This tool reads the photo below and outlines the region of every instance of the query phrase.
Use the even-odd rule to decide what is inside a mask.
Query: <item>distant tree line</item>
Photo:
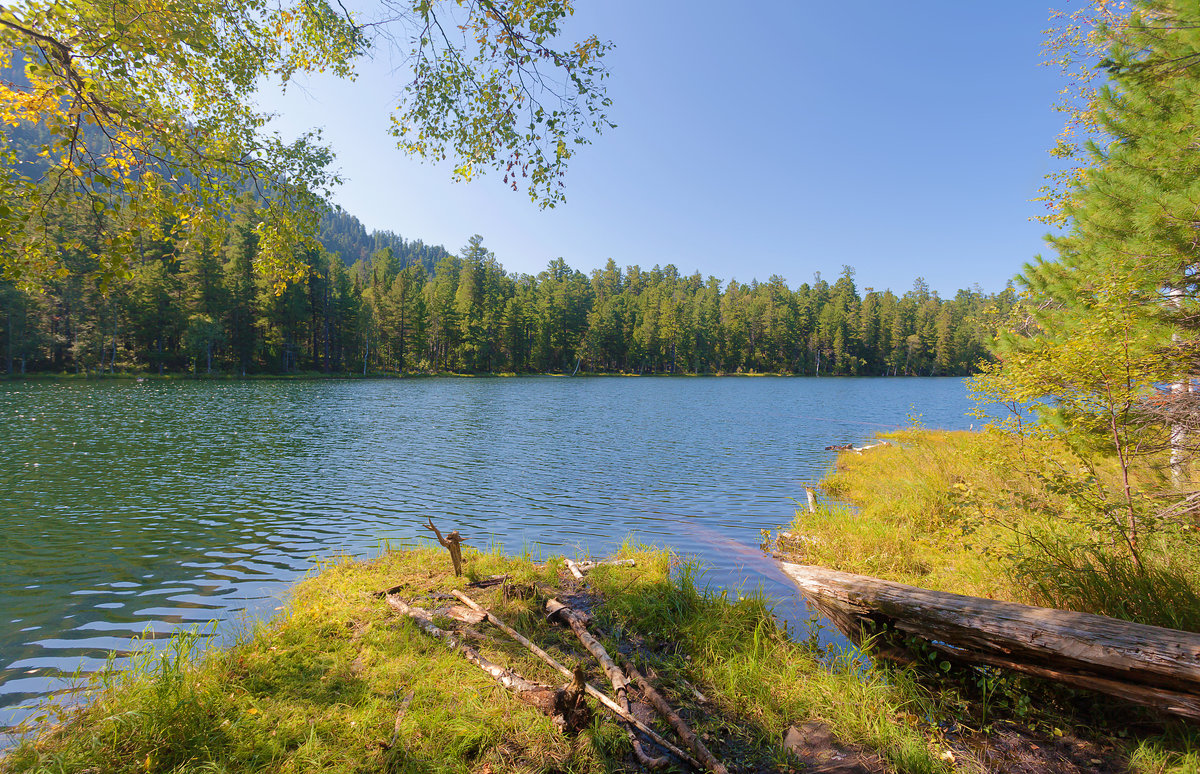
[[[89,221],[105,215],[82,208],[61,217],[62,252],[70,273],[49,283],[42,294],[28,294],[0,282],[0,355],[6,373],[138,371],[208,373],[364,373],[477,372],[774,373],[820,375],[964,375],[987,356],[995,323],[1014,302],[1011,288],[992,296],[973,288],[943,300],[920,279],[904,295],[857,288],[849,266],[832,285],[819,277],[794,289],[781,277],[747,283],[681,275],[674,266],[620,269],[613,261],[588,276],[557,259],[536,276],[507,273],[477,235],[456,255],[384,232],[368,234],[357,220],[343,213],[327,213],[322,244],[298,256],[308,268],[306,282],[291,284],[280,293],[255,273],[259,211],[247,202],[218,237],[183,243],[168,225],[138,243],[139,261],[122,281],[105,283],[88,273],[103,245],[90,243],[89,234],[103,233]]]

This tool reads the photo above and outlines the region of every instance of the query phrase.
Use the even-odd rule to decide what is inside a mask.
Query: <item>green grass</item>
[[[575,737],[561,734],[546,717],[515,699],[488,676],[396,614],[369,592],[398,585],[407,598],[464,586],[467,579],[452,577],[443,550],[390,550],[372,562],[331,561],[296,588],[289,604],[271,621],[251,628],[230,647],[204,649],[205,640],[193,634],[178,636],[166,651],[140,651],[127,671],[92,677],[82,708],[49,710],[42,724],[0,762],[3,772],[305,772],[309,771],[484,772],[611,772],[632,770],[625,732],[600,711],[591,727]],[[872,672],[850,658],[832,658],[792,641],[776,626],[761,595],[738,598],[696,586],[695,569],[660,552],[625,547],[622,554],[638,559],[638,567],[600,567],[589,576],[599,594],[592,627],[613,653],[637,643],[633,659],[653,672],[661,689],[726,761],[757,767],[782,766],[787,759],[781,743],[787,727],[812,719],[828,721],[840,742],[874,749],[902,773],[947,771],[921,719],[937,710],[930,697],[902,673]],[[498,588],[470,593],[569,667],[584,663],[592,682],[603,685],[603,676],[567,631],[545,620],[541,598],[504,600]],[[466,559],[471,576],[508,573],[516,583],[552,591],[564,578],[561,559],[538,565],[528,558],[470,551]],[[534,680],[558,685],[559,675],[513,642],[481,624],[484,641],[471,641],[484,655]],[[411,693],[411,701],[391,745],[398,708]],[[712,702],[702,706],[685,684],[697,686]]]
[[[790,531],[803,536],[795,557],[802,561],[939,590],[1109,615],[1150,624],[1200,631],[1200,560],[1195,529],[1165,528],[1143,535],[1143,569],[1133,564],[1123,543],[1104,536],[1094,514],[1084,513],[1080,502],[1093,495],[1087,486],[1091,476],[1073,468],[1071,457],[1047,442],[1033,439],[1022,441],[994,432],[974,433],[909,430],[885,435],[891,445],[839,456],[836,467],[821,484],[830,499],[813,514],[798,510]],[[1113,491],[1116,470],[1108,466],[1096,472],[1102,485]],[[1151,472],[1141,472],[1144,484],[1152,478]]]
[[[1080,468],[1065,451],[1041,439],[1017,439],[994,432],[973,433],[909,430],[883,436],[891,443],[862,453],[844,452],[821,486],[829,498],[812,513],[799,510],[789,530],[795,537],[777,544],[790,559],[933,589],[1095,613],[1171,628],[1200,632],[1200,557],[1193,530],[1164,524],[1142,536],[1142,568],[1133,563],[1124,544],[1108,538],[1087,506],[1097,490],[1114,488],[1116,467],[1102,463],[1095,471]],[[1046,728],[1071,727],[1093,737],[1113,737],[1136,772],[1200,772],[1200,734],[1196,729],[1083,692],[1078,693],[1039,681],[975,669],[955,670],[943,675],[933,668],[917,679],[937,696],[937,704],[966,724],[987,725],[988,712]],[[1156,479],[1153,469],[1135,470],[1135,484],[1146,490]]]

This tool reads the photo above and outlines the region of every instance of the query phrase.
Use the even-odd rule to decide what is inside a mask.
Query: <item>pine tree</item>
[[[1200,68],[1200,6],[1186,0],[1140,0],[1125,25],[1099,30],[1112,42],[1107,58],[1099,64],[1108,70],[1111,81],[1100,93],[1095,116],[1109,144],[1091,146],[1092,160],[1062,208],[1071,223],[1067,235],[1050,240],[1058,256],[1027,265],[1021,279],[1028,297],[999,343],[1003,367],[991,369],[977,381],[989,398],[1040,403],[1043,427],[1071,446],[1082,464],[1091,467],[1098,455],[1114,457],[1123,478],[1116,493],[1100,489],[1097,512],[1127,544],[1133,560],[1139,564],[1140,518],[1147,506],[1130,485],[1131,455],[1153,449],[1165,434],[1161,423],[1146,423],[1144,407],[1156,398],[1157,384],[1184,379],[1181,349],[1196,349],[1195,331],[1174,347],[1171,318],[1196,319],[1193,301],[1200,250],[1195,238],[1200,204]]]

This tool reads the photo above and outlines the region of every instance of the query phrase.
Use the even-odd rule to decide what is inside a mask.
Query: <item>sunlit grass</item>
[[[232,771],[608,772],[625,768],[630,746],[623,730],[600,712],[591,728],[574,737],[561,734],[548,719],[518,701],[481,671],[394,613],[370,592],[397,586],[409,597],[463,587],[469,578],[454,578],[443,550],[421,548],[385,552],[373,561],[331,560],[297,587],[289,603],[272,621],[250,627],[229,647],[203,649],[204,639],[192,634],[179,635],[165,651],[139,651],[127,670],[92,678],[90,704],[50,717],[0,763],[2,771],[109,772]],[[632,658],[655,674],[661,688],[718,750],[755,767],[786,762],[781,740],[788,727],[814,718],[827,721],[840,741],[875,749],[901,773],[945,770],[920,730],[904,719],[927,713],[930,699],[900,673],[873,673],[851,658],[834,659],[788,639],[775,622],[761,593],[730,594],[698,586],[695,566],[676,562],[667,554],[626,543],[619,555],[637,560],[637,567],[599,567],[589,576],[604,599],[593,611],[595,627],[614,654],[636,645]],[[568,631],[547,621],[538,598],[503,597],[498,588],[470,593],[569,666],[584,664],[593,683],[605,680]],[[508,574],[510,583],[554,593],[564,569],[560,558],[537,564],[527,557],[510,558],[495,551],[466,553],[468,577]],[[483,641],[472,640],[488,657],[534,680],[557,685],[561,677],[518,645],[493,632]],[[711,703],[701,706],[685,685],[704,691]],[[408,705],[397,725],[397,710]]]

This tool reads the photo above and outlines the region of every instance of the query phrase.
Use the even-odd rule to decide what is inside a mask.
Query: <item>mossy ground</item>
[[[1166,528],[1143,537],[1144,571],[1135,571],[1122,545],[1105,545],[1079,503],[1084,484],[1094,490],[1115,485],[1116,469],[1078,470],[1066,452],[1041,439],[1019,439],[997,432],[948,432],[913,429],[881,436],[890,445],[840,453],[835,468],[820,485],[827,498],[812,514],[800,509],[778,549],[792,560],[877,577],[931,589],[1102,614],[1174,628],[1200,631],[1200,555],[1191,536],[1196,530]],[[1029,750],[1039,738],[1061,746],[1064,738],[1092,745],[1102,761],[1096,770],[1151,772],[1200,772],[1200,735],[1195,728],[1100,696],[994,670],[974,669],[943,671],[935,661],[917,681],[936,694],[941,707],[959,707],[942,720],[963,727],[962,744],[975,749],[972,758],[985,767],[998,742]],[[1135,470],[1141,485],[1153,484],[1154,470]],[[1093,759],[1084,755],[1079,763],[1084,771]]]
[[[142,652],[127,671],[94,678],[83,706],[54,712],[0,763],[5,772],[360,771],[435,772],[615,772],[636,770],[624,731],[600,710],[590,728],[574,736],[561,734],[550,720],[516,699],[484,673],[398,615],[371,593],[392,586],[408,599],[464,587],[471,578],[506,572],[513,583],[544,588],[533,598],[504,597],[499,587],[469,593],[567,665],[584,664],[593,683],[604,686],[603,676],[567,631],[547,621],[541,610],[544,594],[578,591],[559,559],[542,563],[490,553],[467,552],[468,577],[455,579],[440,548],[387,551],[375,561],[330,561],[297,588],[282,613],[247,632],[233,646],[196,653],[197,637],[181,636],[167,650]],[[903,674],[867,671],[851,657],[833,658],[784,635],[760,597],[736,598],[695,586],[693,569],[663,552],[625,549],[637,567],[599,567],[587,577],[593,629],[611,652],[621,651],[655,675],[660,688],[733,771],[801,770],[781,744],[788,727],[815,719],[831,730],[839,743],[903,772],[949,771],[928,719],[940,712],[925,692]],[[470,640],[485,656],[539,682],[559,684],[558,674],[491,627],[481,623]],[[689,685],[707,695],[703,703]]]

